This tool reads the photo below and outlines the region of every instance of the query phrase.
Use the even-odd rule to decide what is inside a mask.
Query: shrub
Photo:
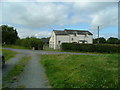
[[[19,45],[29,48],[33,48],[33,46],[36,50],[40,49],[38,50],[43,50],[43,46],[44,44],[42,40],[34,37],[29,38],[28,36],[27,38],[23,39],[21,39],[17,40],[16,44]]]
[[[119,53],[120,51],[120,45],[116,45],[102,44],[85,44],[71,43],[62,43],[61,48],[62,50],[67,51],[75,51],[88,52],[94,52],[107,53]]]

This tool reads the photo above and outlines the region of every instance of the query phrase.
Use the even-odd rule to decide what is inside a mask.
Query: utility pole
[[[98,45],[99,43],[99,25],[98,27]]]

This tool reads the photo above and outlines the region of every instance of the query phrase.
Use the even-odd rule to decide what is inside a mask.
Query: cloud
[[[3,2],[31,2],[35,0],[33,0],[0,0]],[[37,1],[38,0],[36,0],[36,1]]]
[[[8,4],[3,4],[3,14],[4,14],[3,18],[3,22],[11,23],[16,24],[21,24],[25,25],[29,27],[38,28],[48,26],[55,24],[58,24],[66,22],[65,20],[66,20],[68,14],[67,13],[67,9],[69,9],[65,6],[61,4],[45,3],[6,3]]]
[[[26,28],[17,28],[17,31],[20,38],[24,38],[34,36],[38,38],[49,37],[51,34],[51,32],[46,30],[43,31],[30,29]]]
[[[3,14],[3,22],[15,24],[22,24],[29,27],[36,28],[44,27],[49,26],[56,24],[59,25],[69,24],[84,23],[88,23],[92,26],[96,26],[100,25],[104,27],[109,26],[117,26],[118,14],[117,8],[118,10],[117,3],[114,2],[110,3],[105,2],[107,3],[100,2],[102,3],[94,2],[96,3],[89,2],[85,2],[67,3],[62,4],[60,3],[46,3],[40,2],[42,3],[37,3],[33,2],[35,3],[4,3],[3,6],[3,10],[2,8]]]
[[[18,25],[17,27],[20,37],[33,36],[41,37],[44,36],[50,36],[50,31],[47,30],[48,28],[52,28],[53,26],[66,27],[65,25],[69,26],[72,25],[72,26],[77,25],[82,23],[89,24],[90,26],[89,28],[93,33],[94,31],[98,25],[102,28],[117,26],[118,22],[118,6],[116,2],[70,2],[68,3],[64,2],[60,3],[56,2],[34,2],[3,2],[0,8],[0,12],[2,12],[2,14],[0,14],[0,22],[7,24],[14,25]],[[43,31],[36,29],[38,28],[45,28],[46,26],[46,30],[45,31]],[[26,28],[19,28],[19,25],[24,27]],[[22,0],[18,0],[20,1]]]
[[[70,22],[75,23],[89,23],[91,25],[91,29],[95,29],[92,27],[101,26],[102,28],[106,27],[111,26],[117,26],[118,24],[118,7],[116,2],[99,2],[101,3],[95,2],[82,2],[78,3],[74,3],[73,7],[75,15],[71,18],[74,19]]]
[[[3,2],[118,2],[120,0],[0,0]]]
[[[50,37],[51,36],[51,32],[47,31],[39,31],[39,33],[36,33],[35,36],[36,37],[40,38],[45,37]]]
[[[94,14],[92,18],[93,18],[92,23],[91,21],[91,26],[101,26],[102,28],[112,26],[118,26],[118,13],[117,9],[118,11],[117,7],[114,7],[109,9],[108,7],[106,10],[102,10],[96,14]]]

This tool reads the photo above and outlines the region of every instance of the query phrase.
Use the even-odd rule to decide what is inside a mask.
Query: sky
[[[12,0],[1,0],[0,5],[0,25],[8,24],[7,25],[15,27],[17,30],[19,37],[22,38],[34,36],[38,38],[46,37],[50,37],[53,30],[62,30],[66,29],[79,30],[87,30],[93,33],[93,37],[96,38],[97,38],[97,28],[99,25],[100,29],[100,37],[105,37],[106,39],[110,37],[118,37],[118,4],[117,0],[110,2],[106,1],[106,2],[96,2],[88,2],[88,0],[81,1],[79,2],[75,2],[76,0],[70,2],[66,1],[54,2],[51,1],[49,2],[45,0],[47,2],[45,2],[38,0],[16,0],[18,1]]]

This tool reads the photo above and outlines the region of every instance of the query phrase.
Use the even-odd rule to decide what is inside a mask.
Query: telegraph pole
[[[99,43],[99,25],[98,27],[98,45]]]

